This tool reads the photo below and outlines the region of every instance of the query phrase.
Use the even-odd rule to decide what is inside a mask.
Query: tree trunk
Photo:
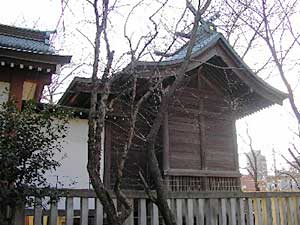
[[[150,166],[150,171],[154,181],[155,187],[157,193],[157,197],[156,202],[160,212],[162,215],[164,219],[166,225],[176,225],[176,222],[174,216],[171,211],[167,203],[168,194],[168,190],[166,186],[162,177],[157,158],[155,154],[154,144],[146,143],[148,162]]]

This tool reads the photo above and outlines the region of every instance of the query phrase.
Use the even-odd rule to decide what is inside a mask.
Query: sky
[[[270,107],[236,122],[238,134],[238,137],[240,133],[246,140],[245,131],[245,124],[248,124],[250,133],[253,139],[254,147],[261,150],[263,154],[267,156],[269,170],[272,166],[273,159],[272,156],[272,149],[283,154],[286,153],[289,145],[292,140],[290,129],[295,129],[292,124],[295,124],[290,112],[289,104],[286,100],[283,106],[276,106]],[[8,1],[3,1],[0,10],[0,23],[10,25],[14,25],[29,28],[34,28],[44,30],[55,30],[61,14],[61,0],[28,0],[24,1],[18,0],[10,0]],[[72,10],[68,9],[64,19],[65,24],[69,24],[65,28],[76,30],[79,26],[88,33],[93,33],[88,26],[81,24],[79,18],[76,18],[77,13],[85,16],[91,13],[88,8],[81,7],[79,1],[69,0],[73,4],[77,4],[77,7],[73,7]],[[71,54],[75,57],[87,57],[86,59],[88,62],[88,56],[81,56],[82,49],[74,47],[85,44],[86,40],[82,41],[82,33],[75,32],[66,37],[62,37],[59,43],[60,47],[68,40],[69,42],[68,47],[62,52],[65,54]],[[245,160],[244,153],[249,151],[246,145],[238,138],[240,162],[241,167],[245,167]],[[141,25],[144,14],[147,14],[147,5],[142,12],[141,10],[134,19],[138,21],[131,21],[132,24],[137,23],[137,25]],[[112,37],[112,42],[118,46],[118,50],[123,48],[122,44],[118,45],[119,33],[123,33],[123,29],[115,33]],[[269,79],[268,82],[285,92],[285,90],[278,79]],[[124,21],[125,15],[120,12],[116,14],[115,21],[110,22]],[[128,29],[128,34],[133,35],[140,26],[130,26]],[[277,155],[277,160],[280,164],[284,162],[279,155]],[[180,12],[174,6],[173,13]],[[67,84],[72,79],[70,78],[62,89],[66,88]],[[78,37],[81,37],[80,42],[78,42]]]

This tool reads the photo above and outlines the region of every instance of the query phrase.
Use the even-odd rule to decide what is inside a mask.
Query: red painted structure
[[[56,73],[57,69],[62,65],[69,63],[71,59],[71,56],[62,56],[55,53],[49,42],[50,32],[32,30],[8,26],[4,25],[0,25],[0,82],[5,82],[9,83],[9,98],[14,100],[19,108],[21,108],[22,104],[24,81],[29,82],[35,86],[33,97],[34,101],[39,101],[41,97],[44,86],[50,84],[52,74]]]

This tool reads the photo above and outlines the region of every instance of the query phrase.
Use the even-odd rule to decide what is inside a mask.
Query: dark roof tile
[[[54,51],[50,46],[49,44],[39,41],[22,38],[9,36],[0,34],[0,46],[3,47],[10,48],[23,51],[35,52],[42,53],[46,53],[50,54],[54,53]]]
[[[201,31],[202,32],[199,32],[195,45],[193,47],[192,51],[192,55],[200,50],[206,46],[209,45],[210,42],[216,38],[217,38],[221,35],[217,32],[211,32],[209,33]],[[168,57],[164,58],[163,61],[164,62],[168,61],[181,60],[186,56],[187,49],[187,45],[184,45],[175,55]]]

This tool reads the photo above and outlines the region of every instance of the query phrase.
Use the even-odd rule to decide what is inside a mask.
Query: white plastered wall
[[[9,82],[0,82],[0,104],[1,104],[8,101],[9,97],[10,82],[9,84]]]
[[[59,188],[65,188],[86,189],[90,188],[88,174],[86,167],[87,165],[87,161],[88,151],[87,147],[88,135],[88,120],[84,119],[73,119],[69,121],[68,127],[69,127],[67,136],[64,140],[63,148],[62,152],[56,154],[56,159],[61,162],[61,166],[57,168],[57,170],[52,172],[49,175],[49,180],[52,186],[56,186]],[[103,170],[104,165],[103,160],[101,162],[101,175],[103,178]],[[102,133],[102,150],[104,146],[104,133]],[[102,154],[102,159],[104,158],[104,154]]]

